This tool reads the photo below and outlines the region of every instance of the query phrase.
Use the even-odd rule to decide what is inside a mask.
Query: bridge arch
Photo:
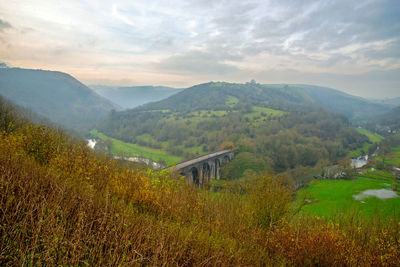
[[[192,167],[190,171],[191,178],[191,182],[195,185],[199,185],[200,183],[200,177],[198,169],[196,167]]]
[[[228,155],[225,155],[222,160],[223,165],[224,164],[229,163],[231,159],[230,158]]]
[[[203,175],[202,180],[203,184],[206,183],[208,183],[210,180],[211,172],[211,168],[209,164],[207,163],[209,162],[204,162],[202,168],[202,177]]]
[[[221,161],[219,158],[216,158],[214,161],[215,168],[214,169],[214,178],[216,179],[220,179],[220,175]]]

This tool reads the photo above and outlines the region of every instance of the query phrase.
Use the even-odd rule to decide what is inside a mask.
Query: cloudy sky
[[[138,85],[161,85],[184,87],[204,82],[213,81],[245,82],[253,79],[261,83],[303,83],[327,86],[365,97],[400,97],[400,0],[253,0],[181,0],[158,1],[154,0],[110,1],[106,0],[0,0],[0,60],[12,66],[65,71],[87,84]]]

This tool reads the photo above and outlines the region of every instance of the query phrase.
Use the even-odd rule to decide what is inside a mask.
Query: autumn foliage
[[[87,265],[94,266],[117,265],[208,265],[229,266],[321,265],[325,266],[340,265],[380,266],[391,265],[400,265],[400,224],[395,221],[373,221],[365,222],[347,217],[332,221],[316,218],[294,216],[291,207],[292,190],[283,181],[266,174],[256,178],[242,191],[227,189],[217,193],[190,187],[184,179],[166,170],[157,172],[127,169],[107,157],[95,154],[83,144],[51,128],[25,124],[0,133],[0,265]]]

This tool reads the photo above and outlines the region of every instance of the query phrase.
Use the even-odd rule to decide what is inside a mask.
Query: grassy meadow
[[[182,161],[182,157],[167,154],[166,152],[160,149],[155,149],[142,146],[135,144],[127,143],[117,139],[105,136],[105,135],[93,129],[90,133],[95,137],[104,140],[109,140],[112,142],[111,149],[111,154],[116,156],[137,157],[141,157],[151,159],[154,161],[164,160],[168,165],[176,164]]]
[[[305,188],[298,191],[296,198],[297,203],[307,203],[302,209],[303,213],[331,218],[343,214],[357,214],[364,218],[379,217],[393,217],[400,221],[400,197],[387,199],[380,199],[376,197],[371,197],[361,200],[356,200],[353,196],[370,189],[393,189],[394,174],[389,170],[384,169],[380,170],[374,164],[363,169],[363,174],[356,174],[357,178],[353,180],[314,180]],[[391,152],[386,156],[385,163],[400,166],[400,145],[391,149]],[[364,131],[372,139],[375,141],[381,140],[380,136],[372,135]],[[382,157],[377,157],[373,159],[375,163],[382,161]]]
[[[269,108],[256,106],[252,106],[252,112],[244,115],[244,118],[248,120],[249,120],[249,122],[255,125],[267,117],[274,118],[282,116],[287,113],[286,112]]]
[[[392,216],[396,218],[400,218],[400,197],[382,200],[375,197],[371,197],[360,200],[356,200],[353,196],[369,189],[391,189],[392,181],[375,180],[373,179],[360,177],[354,180],[316,180],[311,182],[308,187],[299,191],[296,197],[297,201],[301,202],[305,200],[307,204],[302,208],[302,212],[331,219],[341,214],[357,214],[365,218],[377,216]]]
[[[366,143],[360,148],[349,152],[349,156],[354,158],[355,157],[361,156],[366,153],[368,152],[368,150],[372,143],[378,143],[382,141],[383,139],[384,138],[380,135],[373,133],[367,129],[355,127],[354,129],[359,133],[364,135],[368,137],[371,143],[370,143]]]
[[[370,142],[377,143],[378,143],[383,140],[383,137],[380,135],[373,133],[372,132],[368,130],[363,128],[357,128],[359,127],[355,128],[357,132],[366,136],[369,138]]]
[[[400,146],[395,146],[397,147],[392,148],[390,152],[385,158],[385,164],[388,164],[400,167]],[[384,161],[382,157],[377,157],[375,160],[375,161],[380,162]]]

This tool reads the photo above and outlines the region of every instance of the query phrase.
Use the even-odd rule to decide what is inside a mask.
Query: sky
[[[260,83],[297,83],[327,86],[355,95],[372,98],[400,97],[400,0],[225,0],[171,0],[167,1],[145,0],[117,1],[103,0],[0,0],[0,61],[10,66],[67,72],[86,84],[117,85],[161,85],[177,87],[186,87],[210,81],[245,82],[253,79]]]

